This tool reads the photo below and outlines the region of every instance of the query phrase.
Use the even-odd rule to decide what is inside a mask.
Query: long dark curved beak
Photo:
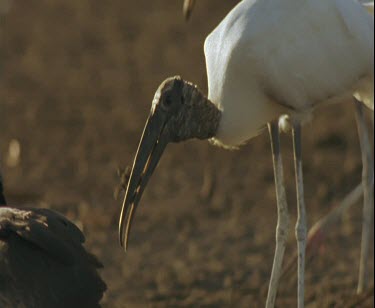
[[[120,244],[127,251],[130,230],[135,211],[144,190],[150,177],[155,169],[170,138],[166,131],[164,130],[167,119],[166,112],[155,110],[155,112],[151,113],[146,123],[133,165],[122,208],[119,224],[119,232]]]
[[[195,3],[195,0],[184,0],[183,9],[183,14],[186,20],[189,20],[190,17]]]

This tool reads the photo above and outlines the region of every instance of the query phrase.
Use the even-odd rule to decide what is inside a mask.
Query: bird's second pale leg
[[[273,122],[268,124],[270,137],[271,141],[276,188],[277,201],[278,215],[278,219],[276,231],[276,246],[272,271],[268,292],[266,307],[270,308],[274,307],[275,302],[280,278],[282,270],[283,259],[288,235],[289,223],[289,217],[284,182],[282,158],[280,148],[279,129],[278,122]]]
[[[306,220],[306,212],[304,198],[303,176],[302,167],[301,123],[297,122],[298,123],[293,123],[293,134],[294,154],[295,168],[296,180],[297,198],[298,214],[296,226],[295,230],[297,242],[298,256],[298,307],[300,308],[304,307],[304,288],[305,260],[306,238],[307,231]]]
[[[356,101],[356,118],[358,130],[361,149],[363,167],[362,180],[364,195],[363,222],[360,263],[359,274],[359,279],[357,291],[359,293],[363,292],[367,284],[369,248],[371,240],[371,229],[374,211],[373,205],[374,201],[374,165],[370,141],[366,124],[363,105],[360,102]]]

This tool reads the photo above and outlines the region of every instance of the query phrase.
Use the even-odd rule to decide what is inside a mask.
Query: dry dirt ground
[[[15,0],[12,10],[1,22],[0,133],[1,161],[8,195],[13,203],[53,208],[63,213],[83,228],[87,238],[87,247],[101,258],[105,266],[102,274],[108,285],[108,291],[102,303],[107,307],[260,307],[264,305],[274,249],[276,210],[269,140],[267,134],[260,135],[239,151],[226,151],[198,141],[169,146],[145,194],[137,213],[128,254],[123,253],[118,244],[117,224],[121,201],[114,201],[113,191],[118,182],[116,167],[131,163],[156,87],[166,76],[179,74],[207,89],[202,45],[205,37],[237,1],[199,1],[190,24],[184,23],[181,14],[182,1],[160,0],[119,1],[79,0]],[[309,226],[327,212],[360,182],[361,174],[361,161],[352,104],[348,103],[338,106],[332,106],[319,111],[314,120],[304,128],[304,165]],[[358,202],[328,236],[325,246],[307,267],[306,290],[306,307],[373,307],[373,290],[361,301],[355,296],[360,242],[361,218],[361,202]],[[282,139],[292,223],[295,222],[295,204],[291,144],[290,135]],[[296,292],[295,280],[291,277],[282,281],[277,303],[277,307],[295,307]],[[205,200],[200,194],[205,173],[213,177],[215,183],[211,198]],[[17,139],[21,146],[20,163],[9,161],[9,143]],[[293,254],[295,247],[292,228],[286,258]],[[370,282],[373,287],[373,249],[371,249]]]

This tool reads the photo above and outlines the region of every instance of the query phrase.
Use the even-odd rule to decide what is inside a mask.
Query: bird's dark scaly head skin
[[[216,135],[221,116],[220,110],[213,104],[192,84],[181,79],[177,76],[166,79],[159,87],[154,97],[149,117],[148,117],[134,161],[122,208],[119,225],[119,231],[120,243],[126,250],[128,242],[131,225],[135,210],[138,204],[149,179],[156,167],[160,159],[167,144],[171,142],[180,142],[191,138],[208,139]]]

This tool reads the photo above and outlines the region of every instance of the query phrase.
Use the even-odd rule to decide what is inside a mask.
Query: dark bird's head
[[[120,243],[126,250],[132,221],[136,207],[139,202],[143,192],[149,179],[156,167],[162,155],[165,148],[169,142],[180,142],[191,138],[206,139],[214,137],[218,128],[221,116],[221,111],[213,104],[192,84],[183,80],[179,77],[172,77],[165,80],[159,87],[152,103],[151,111],[146,123],[139,145],[133,165],[124,200],[119,225],[119,229]]]

